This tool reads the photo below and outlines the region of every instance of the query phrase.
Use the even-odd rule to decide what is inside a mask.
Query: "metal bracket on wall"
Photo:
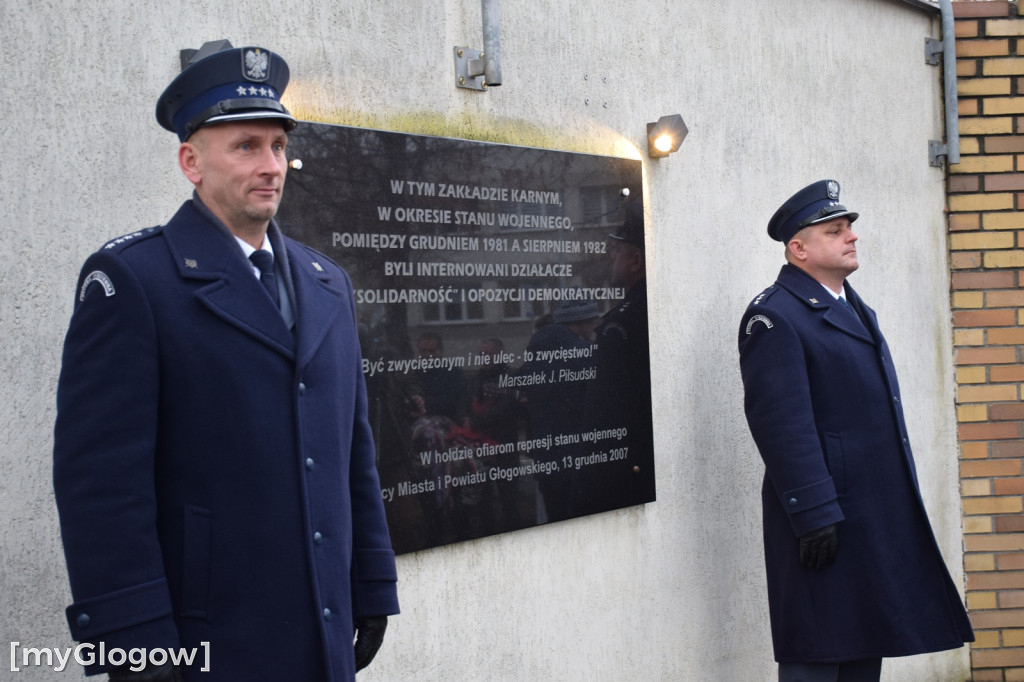
[[[944,48],[942,40],[931,38],[925,38],[925,50],[926,64],[934,66],[939,64],[942,53]]]
[[[483,90],[487,88],[484,76],[485,53],[471,48],[457,46],[453,48],[455,61],[456,85],[459,87],[478,90]]]
[[[498,86],[502,84],[501,63],[500,30],[498,7],[498,0],[481,0],[481,9],[484,49],[480,50],[466,47],[454,47],[456,79],[456,86],[477,90],[484,90],[489,86]]]

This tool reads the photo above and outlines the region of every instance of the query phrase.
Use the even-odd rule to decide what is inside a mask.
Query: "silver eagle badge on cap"
[[[244,51],[242,56],[243,62],[243,74],[247,80],[255,82],[263,82],[267,80],[269,76],[269,54],[257,48]]]
[[[829,180],[827,183],[827,197],[834,200],[838,199],[840,190],[838,182],[834,180]]]

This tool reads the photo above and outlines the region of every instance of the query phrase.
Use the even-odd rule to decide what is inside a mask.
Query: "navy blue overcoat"
[[[87,259],[79,280],[76,303],[64,349],[55,434],[54,482],[73,600],[66,613],[74,639],[98,646],[201,649],[198,661],[186,671],[186,680],[354,680],[353,617],[398,613],[395,563],[387,530],[369,425],[351,284],[347,274],[322,254],[283,237],[272,222],[270,235],[276,253],[286,252],[295,304],[295,328],[289,330],[231,235],[188,201],[167,225],[117,238]],[[199,674],[208,652],[209,672]]]
[[[916,654],[960,647],[974,638],[961,599],[942,559],[921,499],[892,358],[872,312],[847,283],[848,299],[863,321],[835,301],[822,285],[793,265],[784,265],[775,284],[756,297],[745,312],[738,333],[747,422],[766,467],[762,496],[765,555],[774,652],[778,662],[830,662]],[[799,562],[799,535],[837,523],[839,544],[834,564],[819,571],[806,568]]]

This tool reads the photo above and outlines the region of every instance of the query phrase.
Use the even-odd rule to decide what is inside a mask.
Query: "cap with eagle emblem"
[[[798,231],[808,226],[846,216],[852,224],[859,217],[859,213],[850,210],[839,202],[840,186],[836,180],[825,179],[813,183],[802,189],[791,197],[775,212],[768,225],[768,234],[773,239],[787,244]]]
[[[157,102],[156,119],[162,127],[178,134],[182,142],[200,127],[228,121],[271,118],[280,119],[285,129],[290,130],[296,126],[296,120],[279,101],[289,81],[289,69],[284,59],[275,53],[260,47],[233,48],[228,41],[204,44],[162,94]]]

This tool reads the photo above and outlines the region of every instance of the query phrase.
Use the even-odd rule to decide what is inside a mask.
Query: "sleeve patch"
[[[97,282],[103,287],[106,298],[115,295],[115,288],[111,280],[104,272],[98,270],[90,273],[86,276],[80,289],[79,301],[83,301],[85,297],[88,288],[93,282]]]
[[[764,323],[766,327],[770,329],[774,326],[771,320],[767,317],[761,314],[752,316],[748,321],[745,329],[745,333],[750,336],[754,323],[760,322]]]

